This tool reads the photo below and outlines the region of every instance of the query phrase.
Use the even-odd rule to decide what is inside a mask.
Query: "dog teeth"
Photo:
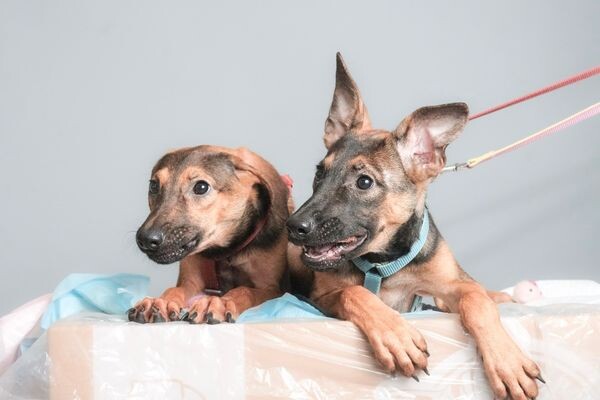
[[[315,261],[319,262],[329,260],[336,260],[340,259],[342,255],[355,249],[362,244],[366,236],[360,237],[353,236],[333,243],[320,246],[303,246],[303,251],[305,255]]]

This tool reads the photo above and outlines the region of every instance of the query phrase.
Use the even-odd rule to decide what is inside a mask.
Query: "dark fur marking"
[[[423,218],[419,218],[414,211],[409,220],[398,229],[389,243],[385,251],[380,253],[368,253],[362,257],[373,263],[385,263],[393,261],[408,253],[413,243],[418,240]],[[420,264],[429,260],[433,255],[441,238],[441,236],[430,214],[429,216],[429,232],[424,246],[411,263]]]
[[[256,209],[260,218],[268,218],[266,224],[258,236],[253,240],[252,245],[259,248],[269,248],[275,244],[277,239],[285,228],[282,224],[277,224],[272,221],[268,214],[271,213],[271,208],[272,206],[269,192],[266,186],[262,184],[254,184],[253,188],[257,193],[257,204]]]
[[[164,168],[166,168],[171,170],[175,169],[172,167],[179,165],[182,161],[188,155],[191,150],[185,150],[181,151],[177,151],[164,155],[155,165],[152,170],[152,176],[158,171]]]
[[[368,253],[363,256],[365,259],[372,263],[386,263],[394,260],[408,253],[412,245],[418,238],[423,218],[417,216],[415,212],[413,212],[407,221],[398,228],[392,239],[388,242],[387,247],[383,252],[377,253]]]
[[[435,254],[437,250],[438,245],[443,238],[436,226],[434,220],[429,212],[429,234],[426,242],[421,252],[417,255],[413,261],[415,264],[419,264],[424,263],[430,260]]]
[[[177,173],[182,173],[187,167],[196,166],[203,168],[210,176],[213,180],[217,190],[225,192],[229,190],[231,185],[231,181],[237,179],[235,172],[235,167],[229,156],[229,155],[221,153],[202,153],[192,152],[186,157],[178,167]]]
[[[208,154],[198,160],[194,160],[194,157],[190,157],[189,163],[193,165],[197,162],[208,172],[215,182],[218,187],[221,191],[226,191],[231,187],[230,182],[237,179],[235,172],[235,167],[229,156],[229,155],[221,153],[214,153]]]
[[[328,151],[326,157],[333,153],[337,153],[336,159],[340,158],[345,159],[349,159],[360,154],[370,154],[384,147],[386,143],[385,139],[378,137],[374,137],[356,134],[358,133],[349,132],[337,141],[334,144]]]
[[[290,288],[285,290],[288,291],[295,295],[309,296],[313,288],[314,278],[314,273],[310,269],[308,273],[295,274],[288,271],[289,279],[288,287]]]
[[[180,174],[187,168],[193,166],[197,166],[206,170],[214,180],[218,190],[225,191],[229,189],[231,179],[237,179],[235,172],[235,166],[228,154],[218,153],[211,152],[211,153],[202,152],[204,145],[177,151],[167,154],[160,159],[154,167],[152,171],[152,176],[160,169],[167,168],[174,176]],[[175,182],[175,178],[170,180]]]
[[[219,289],[225,293],[232,289],[236,287],[243,286],[247,287],[254,288],[255,286],[250,277],[247,273],[237,266],[232,265],[228,268],[218,268],[216,269],[219,285]]]

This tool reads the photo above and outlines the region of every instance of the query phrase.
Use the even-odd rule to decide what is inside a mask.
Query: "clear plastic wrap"
[[[103,315],[86,315],[58,322],[0,378],[0,399],[261,399],[271,398],[316,399],[492,399],[473,340],[463,330],[456,315],[431,312],[420,312],[405,315],[425,335],[431,355],[428,368],[431,375],[419,374],[420,382],[402,376],[392,377],[379,369],[362,334],[350,323],[330,319],[260,323],[206,325],[191,325],[182,322],[144,325],[126,322],[122,318]],[[540,399],[595,399],[600,391],[600,306],[564,304],[534,308],[515,304],[501,306],[503,324],[518,343],[540,366],[547,384],[541,386]]]
[[[0,317],[0,376],[14,362],[22,350],[26,349],[28,344],[37,338],[39,329],[39,321],[51,300],[51,294],[47,294],[32,300],[16,309],[4,316]]]

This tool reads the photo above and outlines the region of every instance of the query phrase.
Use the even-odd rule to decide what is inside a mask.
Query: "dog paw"
[[[237,308],[234,302],[226,297],[210,296],[203,296],[193,302],[189,308],[186,320],[193,324],[207,323],[208,324],[218,324],[222,322],[234,323],[238,315]]]
[[[493,392],[496,398],[504,399],[508,396],[514,400],[522,400],[533,399],[538,396],[538,387],[535,378],[544,384],[545,382],[541,375],[540,370],[536,363],[527,358],[511,340],[508,338],[502,341],[497,341],[487,350],[481,351],[482,355],[485,372]]]
[[[490,297],[494,302],[498,304],[503,303],[509,303],[514,302],[513,298],[509,295],[503,292],[491,291],[487,291],[488,297]]]
[[[146,297],[137,303],[135,306],[128,310],[127,314],[130,321],[141,323],[156,323],[170,321],[176,321],[180,320],[180,314],[182,309],[181,305],[174,301],[169,301],[162,298],[154,298]]]
[[[392,374],[399,372],[404,375],[419,381],[417,374],[418,370],[423,370],[428,376],[427,363],[427,359],[429,355],[426,342],[421,334],[401,317],[397,312],[390,310],[383,315],[371,318],[369,323],[366,326],[365,333],[373,349],[376,358],[385,370]]]

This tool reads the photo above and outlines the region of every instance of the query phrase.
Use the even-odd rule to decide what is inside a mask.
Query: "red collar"
[[[265,225],[267,221],[268,215],[268,211],[270,210],[267,210],[267,214],[265,217],[258,221],[252,233],[245,239],[243,243],[242,243],[233,250],[233,252],[232,256],[235,255],[245,249],[261,232]]]
[[[216,264],[218,260],[212,259],[205,259],[200,265],[200,271],[202,279],[204,282],[204,287],[203,292],[207,295],[215,295],[219,296],[223,294],[219,280],[217,268]],[[268,216],[268,214],[258,222],[250,236],[245,241],[235,248],[232,254],[224,258],[228,259],[234,256],[243,250],[260,234],[266,223]]]

